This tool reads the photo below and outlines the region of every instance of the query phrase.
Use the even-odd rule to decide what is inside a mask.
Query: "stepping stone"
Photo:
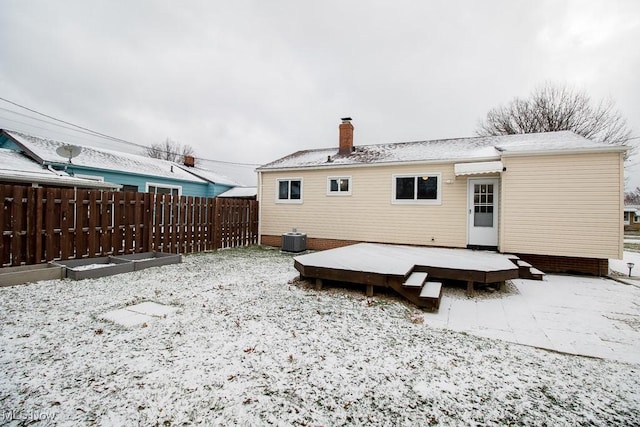
[[[111,311],[103,314],[100,318],[111,321],[122,326],[129,327],[139,326],[159,318],[163,318],[170,314],[176,312],[179,308],[164,305],[153,302],[144,302],[142,303],[116,310]]]

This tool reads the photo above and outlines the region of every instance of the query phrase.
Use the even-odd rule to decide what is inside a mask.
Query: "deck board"
[[[483,277],[501,277],[501,273],[515,274],[517,278],[517,267],[507,256],[493,252],[462,249],[455,249],[393,245],[383,244],[362,243],[353,245],[294,257],[295,263],[305,267],[312,267],[318,269],[328,269],[393,276],[407,276],[417,267],[424,267],[429,274],[433,275],[429,269],[440,272],[440,276],[447,271],[455,271],[467,273],[463,279],[478,281],[484,281]],[[417,268],[420,272],[425,270]]]
[[[419,307],[434,309],[438,309],[441,295],[441,291],[435,298],[426,298],[420,295],[424,289],[425,295],[433,293],[431,288],[426,289],[421,286],[405,286],[409,277],[417,273],[427,273],[430,279],[463,281],[467,283],[467,293],[473,295],[473,283],[498,283],[520,277],[519,269],[508,255],[486,251],[393,245],[385,244],[362,243],[353,245],[294,257],[294,267],[306,278],[367,285],[367,295],[373,295],[373,286],[390,287]]]

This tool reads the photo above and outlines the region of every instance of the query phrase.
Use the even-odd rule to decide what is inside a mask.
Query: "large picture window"
[[[295,179],[277,179],[277,200],[280,202],[287,202],[302,203],[302,180],[300,177]]]
[[[440,204],[441,181],[439,174],[413,174],[409,175],[393,175],[393,203],[422,204]]]

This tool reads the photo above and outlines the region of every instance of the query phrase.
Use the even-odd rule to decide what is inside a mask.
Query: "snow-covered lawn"
[[[54,418],[54,424],[140,425],[219,424],[337,425],[341,424],[422,425],[522,424],[527,425],[640,425],[640,365],[564,355],[492,339],[431,327],[423,314],[395,297],[377,296],[368,300],[361,292],[328,288],[317,293],[309,286],[292,281],[297,275],[291,257],[275,251],[252,248],[183,257],[184,263],[97,279],[78,281],[52,281],[0,289],[0,372],[0,425],[13,417],[16,425],[37,418]],[[178,311],[129,329],[103,319],[104,313],[147,301],[178,307]]]

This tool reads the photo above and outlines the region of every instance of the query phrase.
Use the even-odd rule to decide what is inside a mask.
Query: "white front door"
[[[491,246],[497,247],[498,243],[498,211],[499,189],[499,179],[495,178],[486,178],[482,179],[468,179],[468,245]]]

